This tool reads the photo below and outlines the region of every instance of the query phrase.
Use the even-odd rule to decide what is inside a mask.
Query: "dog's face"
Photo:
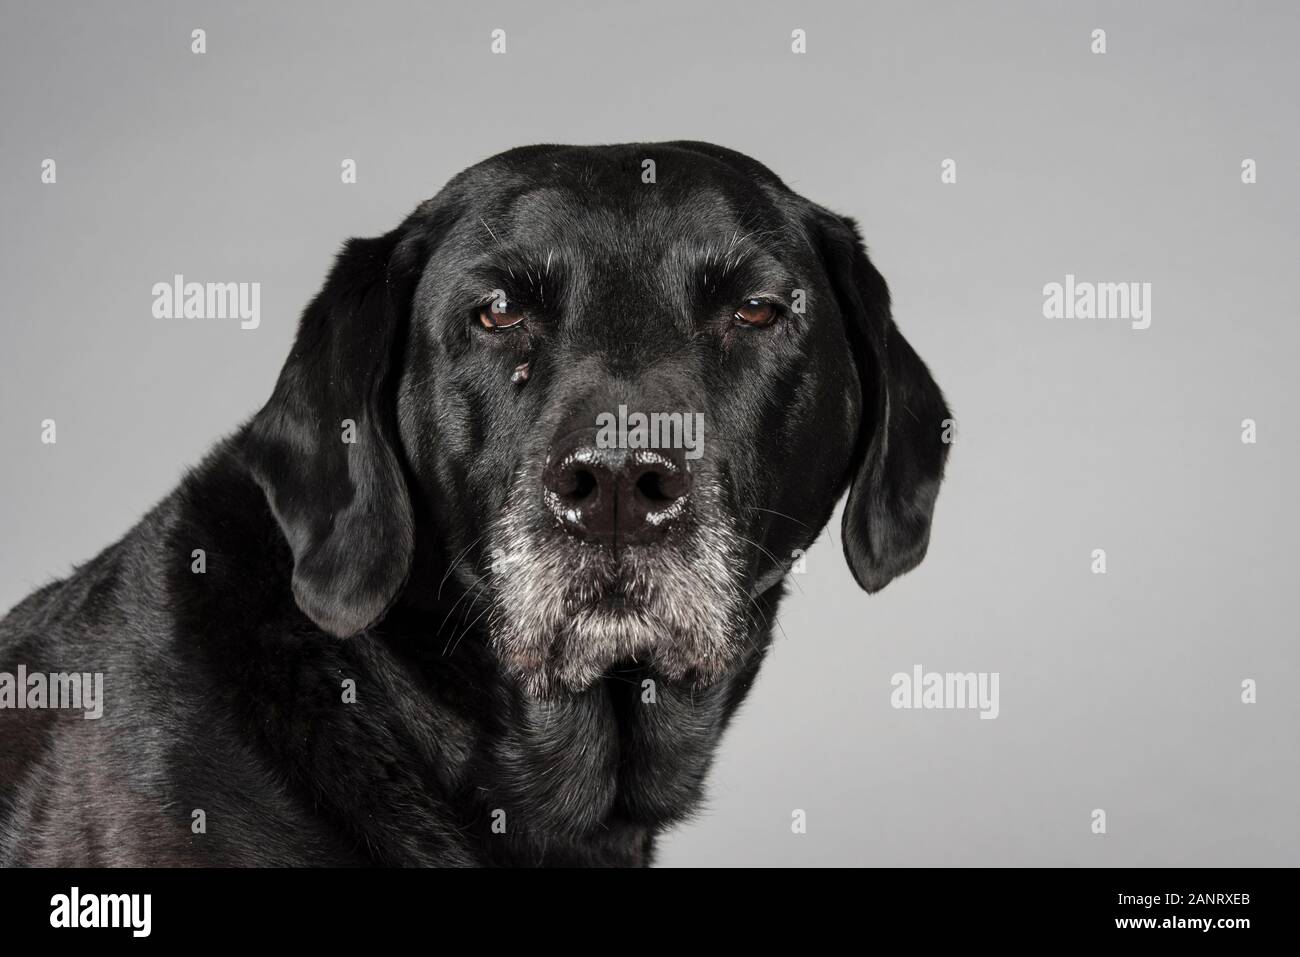
[[[755,161],[704,143],[605,147],[537,147],[511,151],[465,171],[390,235],[350,245],[309,311],[275,395],[250,428],[247,457],[295,551],[295,594],[304,612],[333,634],[351,635],[376,621],[400,593],[426,602],[455,579],[484,625],[505,669],[535,694],[580,692],[621,662],[643,662],[668,680],[706,684],[727,671],[765,615],[756,598],[778,582],[827,521],[842,490],[852,486],[844,524],[845,550],[859,583],[872,592],[922,558],[945,454],[943,397],[891,321],[885,282],[868,262],[852,224],[798,197]],[[412,553],[420,539],[433,540],[451,568],[441,581],[409,575]]]

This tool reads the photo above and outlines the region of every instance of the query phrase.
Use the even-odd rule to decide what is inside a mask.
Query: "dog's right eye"
[[[525,314],[522,309],[511,302],[503,296],[493,297],[491,302],[479,308],[477,314],[478,321],[487,331],[500,331],[521,325],[525,318]]]

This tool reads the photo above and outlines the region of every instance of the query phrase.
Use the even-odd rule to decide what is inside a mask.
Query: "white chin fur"
[[[569,540],[541,516],[514,505],[498,520],[491,537],[497,560],[491,576],[491,611],[488,618],[492,644],[508,673],[517,678],[528,692],[539,697],[585,690],[617,663],[645,663],[665,679],[707,685],[721,675],[742,649],[747,627],[741,544],[720,506],[717,488],[698,483],[692,490],[692,527],[688,534],[671,536],[663,545],[626,557],[621,566],[610,553]],[[617,580],[622,602],[611,604],[608,583]],[[513,503],[528,501],[526,490],[517,481]]]

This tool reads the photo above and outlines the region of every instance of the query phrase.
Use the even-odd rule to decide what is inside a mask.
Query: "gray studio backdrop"
[[[860,219],[875,260],[893,288],[897,320],[949,395],[958,433],[926,563],[873,598],[856,589],[841,558],[837,525],[811,550],[783,608],[776,647],[720,752],[705,812],[664,840],[663,864],[1207,865],[1300,863],[1300,818],[1295,814],[1300,693],[1296,616],[1297,456],[1293,419],[1298,242],[1297,7],[1282,3],[638,3],[20,4],[5,0],[0,41],[0,284],[4,326],[0,342],[0,608],[117,539],[220,437],[267,397],[305,305],[345,236],[383,233],[463,166],[521,143],[707,139],[755,155],[808,197]],[[153,318],[151,287],[180,273],[196,281],[261,282],[261,325]],[[999,674],[999,713],[893,708],[891,676],[923,670]],[[1078,281],[1150,284],[1150,327],[1121,319],[1044,317],[1045,284]],[[492,30],[506,30],[507,53],[491,53]],[[41,442],[43,420],[56,420],[57,444]],[[206,30],[206,54],[192,53],[192,30]],[[357,183],[341,182],[343,160],[356,160]],[[56,160],[56,182],[42,183],[43,160]],[[791,52],[795,29],[806,31],[806,54]]]

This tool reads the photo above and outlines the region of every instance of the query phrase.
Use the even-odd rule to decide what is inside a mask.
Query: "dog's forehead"
[[[457,232],[462,239],[510,247],[582,245],[590,249],[663,245],[665,241],[707,242],[759,231],[770,233],[788,223],[781,194],[788,194],[781,182],[756,163],[752,170],[738,163],[675,146],[654,144],[606,147],[538,147],[511,151],[478,164],[463,173],[459,183],[464,200]]]
[[[562,185],[549,185],[522,190],[504,198],[483,221],[503,231],[497,235],[521,246],[540,243],[576,246],[594,251],[650,245],[734,233],[747,218],[727,194],[708,184],[702,183],[671,191],[660,191],[605,184],[584,188]]]
[[[463,171],[462,178],[480,188],[551,186],[631,199],[652,192],[671,194],[703,185],[750,188],[762,186],[784,188],[780,180],[764,166],[742,154],[705,144],[685,143],[627,144],[608,146],[540,146],[515,149],[493,156]]]

